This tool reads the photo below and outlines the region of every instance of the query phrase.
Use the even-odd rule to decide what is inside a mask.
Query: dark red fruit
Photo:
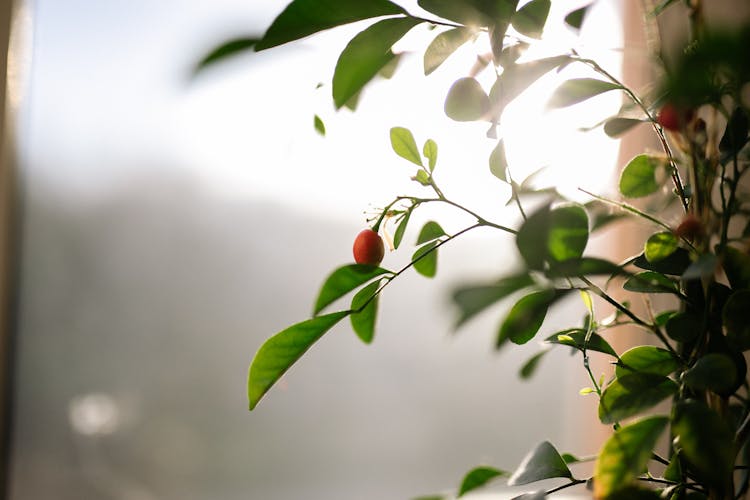
[[[360,232],[355,239],[353,246],[353,253],[356,264],[377,265],[383,260],[385,250],[383,241],[379,234],[371,229],[365,229]]]
[[[693,240],[703,234],[703,225],[699,218],[692,214],[687,214],[680,223],[675,230],[675,235],[680,238],[684,238],[688,240]]]
[[[679,131],[692,119],[693,115],[692,110],[688,110],[682,109],[670,103],[666,103],[658,112],[657,118],[657,122],[664,128],[671,131]]]

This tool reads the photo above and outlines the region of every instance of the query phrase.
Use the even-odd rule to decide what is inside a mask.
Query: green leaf
[[[445,19],[451,20],[470,27],[486,27],[493,24],[493,17],[484,5],[482,0],[418,0],[418,5],[422,8]]]
[[[674,340],[681,342],[691,342],[697,338],[701,334],[703,327],[703,318],[699,315],[695,313],[687,311],[688,312],[680,312],[670,315],[666,322],[665,327],[668,336]]]
[[[453,120],[462,122],[467,121],[475,121],[480,119],[490,110],[490,102],[489,98],[477,80],[472,77],[462,77],[455,81],[448,91],[444,105],[444,111],[446,115]]]
[[[256,354],[249,369],[247,390],[248,389],[249,410],[254,409],[258,402],[281,376],[320,338],[331,328],[342,319],[349,314],[348,310],[315,317],[289,327],[266,340]]]
[[[508,165],[507,164],[507,159],[505,153],[504,143],[501,138],[491,153],[489,159],[489,165],[491,173],[499,179],[507,183],[507,177],[506,173]]]
[[[555,333],[545,340],[550,343],[569,346],[581,351],[585,350],[599,352],[610,355],[616,358],[618,357],[617,353],[605,339],[596,333],[592,333],[587,344],[586,340],[587,331],[578,328],[574,328]]]
[[[642,293],[673,293],[677,292],[677,287],[676,283],[667,277],[660,273],[649,271],[643,271],[632,276],[622,285],[625,290]]]
[[[520,378],[524,379],[528,379],[532,377],[536,370],[540,361],[545,354],[550,351],[546,350],[542,350],[530,358],[524,363],[519,371]]]
[[[399,6],[387,0],[369,0],[365,2],[352,2],[348,0],[294,0],[277,16],[263,37],[255,46],[258,51],[280,45],[334,27],[365,19],[389,15],[406,14],[405,10]]]
[[[424,142],[423,148],[423,154],[428,160],[428,167],[431,173],[433,172],[436,165],[438,154],[438,147],[436,141],[429,139]]]
[[[666,376],[677,370],[680,366],[679,362],[670,351],[654,346],[643,345],[634,347],[628,350],[621,355],[620,360],[616,366],[616,376],[619,378],[634,373],[634,372]]]
[[[335,107],[340,108],[352,97],[360,91],[394,56],[391,47],[416,25],[423,21],[409,17],[398,17],[385,19],[377,22],[356,35],[342,51],[336,64],[333,77],[333,96]],[[366,5],[370,2],[350,2],[354,5]]]
[[[726,421],[702,403],[696,400],[679,401],[673,409],[672,422],[672,432],[675,437],[675,446],[690,465],[694,475],[700,480],[721,487],[725,485],[731,473],[734,459],[734,434]]]
[[[598,498],[609,498],[612,494],[631,486],[645,469],[658,439],[667,426],[668,418],[661,416],[655,416],[640,420],[616,430],[612,436],[606,441],[599,455],[595,466],[594,477],[594,495]]]
[[[429,186],[430,184],[430,175],[424,170],[419,169],[416,173],[414,177],[411,178],[416,181],[422,185],[423,186]]]
[[[424,74],[428,75],[436,69],[452,54],[462,45],[474,36],[474,30],[462,27],[447,30],[437,35],[425,50],[423,62],[424,70]]]
[[[409,209],[405,213],[403,217],[399,223],[394,234],[393,244],[396,249],[399,247],[405,233],[412,211],[413,210]]]
[[[727,246],[725,249],[725,253],[723,261],[723,267],[732,288],[735,289],[750,288],[750,256],[733,247]]]
[[[379,296],[375,295],[381,285],[380,280],[376,280],[361,289],[353,298],[351,305],[351,310],[355,311],[363,308],[358,312],[353,312],[350,316],[350,321],[353,329],[357,335],[364,343],[369,344],[373,340],[378,307]]]
[[[536,334],[544,321],[548,308],[563,295],[552,288],[540,291],[531,293],[522,298],[513,306],[503,322],[500,329],[499,339],[508,339],[517,344],[524,344],[533,338]],[[498,347],[502,341],[498,340]]]
[[[251,50],[260,39],[250,37],[248,38],[239,38],[228,41],[213,50],[201,59],[196,66],[194,72],[197,73],[218,62],[238,54],[244,51]]]
[[[612,424],[642,412],[651,408],[663,400],[677,392],[678,388],[677,384],[668,378],[659,375],[639,373],[632,373],[617,378],[603,391],[599,406],[599,417],[601,422],[605,424]]]
[[[651,156],[645,154],[641,154],[632,159],[626,166],[622,172],[619,183],[619,188],[622,195],[629,198],[637,198],[649,195],[657,191],[660,186],[656,179],[656,170],[663,166],[663,161]]]
[[[392,127],[390,130],[390,140],[393,151],[401,157],[419,166],[422,166],[422,159],[415,140],[412,133],[409,129],[402,127]]]
[[[524,458],[522,462],[509,479],[507,484],[510,486],[518,486],[545,479],[561,477],[569,478],[573,477],[571,472],[558,452],[547,440],[541,443]]]
[[[696,390],[710,390],[719,394],[726,394],[731,393],[737,382],[737,369],[731,358],[723,354],[717,353],[709,353],[702,357],[688,370],[683,375],[682,381],[688,386]]]
[[[663,473],[663,478],[669,481],[677,482],[681,482],[683,476],[681,462],[679,453],[675,453],[672,457],[668,465],[665,469]]]
[[[516,238],[516,245],[528,268],[534,270],[539,270],[543,269],[547,254],[546,242],[548,237],[551,217],[549,205],[544,205],[530,215],[519,229]]]
[[[590,5],[586,5],[571,12],[564,17],[564,22],[571,27],[577,30],[580,30],[583,20]]]
[[[622,87],[613,83],[591,78],[579,78],[569,80],[562,83],[553,93],[547,104],[550,109],[566,107],[583,101],[600,94],[612,90],[621,89]]]
[[[548,16],[551,5],[551,0],[531,0],[518,10],[513,16],[511,22],[514,29],[522,34],[534,38],[540,38]]]
[[[615,117],[609,119],[604,122],[603,129],[606,135],[612,138],[617,138],[637,125],[648,122],[641,119]]]
[[[460,315],[455,327],[457,327],[461,325],[500,300],[519,290],[530,286],[534,284],[533,279],[526,273],[506,277],[492,284],[467,286],[456,289],[453,294],[453,300],[460,310]]]
[[[463,479],[457,496],[460,497],[471,491],[481,487],[485,485],[492,480],[508,474],[506,471],[501,470],[491,467],[485,466],[481,466],[473,469],[467,473]]]
[[[552,278],[603,275],[613,276],[619,274],[627,274],[621,267],[614,263],[603,259],[591,257],[581,257],[568,259],[558,262],[552,263],[547,275]]]
[[[363,284],[378,276],[385,274],[392,274],[392,272],[382,268],[374,266],[355,264],[350,264],[336,269],[326,280],[321,288],[316,301],[313,314],[316,315],[329,305],[339,298]]]
[[[431,278],[436,275],[437,265],[437,249],[438,241],[431,241],[416,250],[412,257],[413,267],[418,273],[426,277]]]
[[[320,117],[316,114],[315,116],[314,114],[314,127],[317,132],[322,136],[325,136],[326,132],[325,126],[324,123]]]
[[[750,349],[750,321],[748,321],[748,311],[750,311],[750,290],[744,289],[732,294],[724,306],[722,312],[723,323],[727,332],[727,336],[731,343],[743,351]]]
[[[439,238],[446,235],[445,231],[442,228],[437,222],[433,221],[429,221],[425,223],[420,232],[417,241],[417,245]]]
[[[642,269],[664,274],[679,276],[683,274],[692,263],[689,252],[683,248],[679,248],[668,256],[656,262],[649,262],[643,253],[632,260],[633,265]]]
[[[559,261],[581,257],[588,241],[588,217],[584,209],[577,205],[565,205],[553,209],[550,214],[549,232],[547,238],[548,255],[552,260]]]
[[[666,258],[677,250],[679,242],[673,232],[663,232],[656,233],[649,237],[644,246],[644,255],[647,260],[652,263]]]

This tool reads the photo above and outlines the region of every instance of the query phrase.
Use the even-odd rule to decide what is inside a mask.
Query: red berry
[[[371,229],[365,229],[358,234],[353,245],[353,254],[356,263],[367,265],[378,265],[383,259],[385,250],[383,241],[379,234]]]
[[[657,118],[657,122],[664,128],[671,131],[678,131],[683,128],[685,124],[691,120],[693,116],[692,110],[679,108],[671,103],[665,103],[658,112]]]
[[[680,223],[675,230],[675,235],[680,238],[684,238],[688,240],[692,240],[703,234],[703,225],[699,218],[693,214],[687,214]]]

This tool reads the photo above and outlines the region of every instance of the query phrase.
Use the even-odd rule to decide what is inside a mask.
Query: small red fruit
[[[365,229],[360,232],[355,239],[353,246],[353,254],[356,263],[367,265],[378,265],[383,259],[385,250],[383,241],[379,234],[371,229]]]
[[[670,103],[665,103],[658,112],[657,117],[657,122],[664,128],[671,131],[679,131],[692,119],[693,115],[692,110],[687,109],[682,109]]]
[[[703,225],[699,218],[692,214],[687,214],[680,223],[675,230],[675,235],[680,238],[684,238],[691,241],[703,234]]]

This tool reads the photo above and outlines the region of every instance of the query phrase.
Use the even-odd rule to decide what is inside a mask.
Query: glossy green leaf
[[[275,19],[263,37],[256,45],[256,50],[262,50],[302,38],[327,29],[365,19],[389,15],[406,14],[405,10],[399,6],[387,0],[369,0],[365,2],[352,2],[348,0],[293,0]]]
[[[507,182],[507,177],[506,172],[508,167],[503,140],[501,138],[491,153],[489,159],[489,165],[491,173],[500,180]]]
[[[642,293],[673,293],[677,291],[677,287],[676,283],[667,277],[660,273],[649,271],[643,271],[632,276],[622,285],[625,290]]]
[[[520,33],[533,38],[540,38],[548,16],[551,5],[551,0],[531,0],[520,8],[512,17],[511,22],[514,29]]]
[[[412,133],[409,129],[402,127],[392,127],[390,130],[390,140],[393,151],[399,156],[419,166],[422,166],[422,158]]]
[[[412,211],[411,208],[409,211],[408,209],[399,223],[395,231],[393,240],[394,248],[398,249],[405,233]]]
[[[737,380],[737,369],[731,358],[723,354],[717,353],[709,353],[698,359],[694,365],[683,374],[682,380],[687,386],[697,390],[710,390],[719,394],[728,394],[735,387]]]
[[[685,248],[679,248],[668,256],[658,261],[650,262],[646,259],[645,255],[641,254],[632,261],[633,265],[642,269],[664,274],[679,276],[683,274],[692,263],[689,253]]]
[[[616,366],[616,376],[619,378],[635,372],[666,376],[674,372],[680,367],[680,363],[670,351],[654,346],[643,345],[634,347],[628,350],[621,355],[620,360]]]
[[[674,233],[665,231],[652,234],[647,240],[644,246],[644,257],[650,262],[656,262],[665,258],[672,254],[678,247],[679,243]]]
[[[550,209],[549,205],[544,205],[529,216],[519,229],[516,238],[516,244],[520,254],[529,269],[536,270],[542,270],[548,253],[546,246],[543,242],[546,242],[548,237],[550,224]]]
[[[531,293],[520,299],[512,308],[501,325],[499,337],[502,339],[506,338],[517,344],[523,344],[529,341],[536,335],[544,320],[548,309],[551,304],[559,298],[558,291],[551,289]]]
[[[590,5],[585,6],[577,9],[569,13],[565,16],[564,21],[567,25],[577,30],[580,29],[584,18]]]
[[[431,241],[416,250],[412,257],[413,267],[418,273],[426,277],[431,278],[436,275],[437,267],[437,249],[438,241]]]
[[[429,221],[425,223],[420,232],[417,241],[417,245],[431,241],[446,235],[445,231],[443,229],[437,222],[433,221]]]
[[[588,78],[578,78],[565,81],[554,91],[547,104],[547,107],[552,109],[566,107],[583,101],[595,96],[611,90],[621,89],[622,87],[613,83],[596,79]]]
[[[424,144],[422,149],[423,154],[428,160],[428,167],[431,173],[433,172],[437,162],[438,152],[438,147],[436,142],[431,139],[427,139]]]
[[[484,486],[489,482],[497,478],[504,476],[508,474],[506,471],[501,470],[491,467],[485,466],[481,466],[473,469],[467,473],[463,479],[457,496],[460,497],[469,492]]]
[[[354,331],[357,335],[364,343],[369,344],[373,340],[377,315],[379,297],[376,293],[381,285],[380,280],[376,280],[361,289],[353,298],[351,305],[351,310],[360,312],[352,312],[350,319],[351,325]]]
[[[606,441],[597,459],[594,472],[594,495],[598,498],[609,498],[612,494],[631,486],[645,469],[658,439],[664,431],[669,419],[660,415],[643,419],[620,428]]]
[[[731,343],[743,351],[750,349],[750,322],[749,318],[750,304],[750,289],[743,289],[732,294],[724,306],[722,312],[723,323],[727,333],[727,336]]]
[[[591,257],[581,257],[579,258],[574,258],[552,263],[547,275],[552,278],[585,276],[604,275],[612,276],[620,274],[628,274],[619,265],[603,259]]]
[[[423,21],[409,17],[398,17],[385,19],[377,22],[356,35],[341,52],[335,67],[333,78],[333,96],[335,107],[340,108],[352,97],[360,91],[394,56],[391,47],[416,25]],[[350,2],[355,5],[364,5],[369,2]]]
[[[521,379],[528,379],[532,377],[536,370],[539,365],[539,363],[548,350],[542,350],[534,355],[525,362],[522,366],[519,371],[519,375]]]
[[[733,433],[727,422],[703,403],[695,400],[679,401],[673,408],[672,423],[672,432],[676,439],[675,445],[689,464],[694,475],[699,479],[705,481],[711,485],[724,485],[731,473],[734,458]]]
[[[617,138],[626,132],[638,125],[643,123],[647,123],[645,120],[639,119],[616,117],[608,119],[604,122],[603,129],[606,135],[612,138]]]
[[[509,479],[507,484],[510,486],[518,486],[545,479],[561,477],[569,478],[573,477],[571,472],[557,450],[547,441],[543,441],[536,448],[526,455],[522,462]]]
[[[316,315],[329,305],[339,298],[365,283],[378,276],[392,272],[376,266],[371,266],[356,264],[350,264],[336,269],[326,280],[322,286],[317,298],[314,309],[313,314]]]
[[[703,318],[699,315],[693,312],[679,312],[669,316],[665,324],[666,333],[670,338],[679,342],[691,342],[699,337],[703,328]]]
[[[656,179],[656,173],[657,169],[663,166],[663,162],[656,158],[645,154],[641,154],[632,159],[622,171],[619,183],[619,188],[622,195],[629,198],[637,198],[646,196],[652,194],[658,190],[660,186]]]
[[[605,424],[612,424],[633,416],[651,408],[660,402],[676,393],[678,388],[677,384],[668,378],[660,375],[637,373],[620,376],[606,387],[601,397],[598,411],[601,422]]]
[[[245,38],[239,38],[228,41],[213,50],[201,59],[196,66],[195,73],[202,71],[207,67],[243,52],[252,50],[260,38],[247,37]]]
[[[350,313],[346,311],[342,311],[315,317],[289,327],[266,340],[256,354],[249,368],[247,388],[248,392],[249,410],[254,409],[258,402],[281,376],[320,338],[337,323]]]
[[[581,351],[585,350],[599,352],[610,355],[617,358],[617,353],[605,339],[596,333],[591,334],[587,343],[586,340],[587,331],[579,328],[574,328],[555,333],[545,340],[550,343],[569,346]]]
[[[533,280],[527,273],[506,277],[494,283],[483,285],[474,285],[457,288],[453,294],[453,301],[458,306],[460,313],[456,326],[458,327],[484,310],[504,298],[517,291],[535,284]]]
[[[325,124],[324,123],[320,117],[316,114],[315,116],[314,114],[314,128],[321,136],[325,136],[326,132]]]
[[[550,215],[549,231],[547,237],[548,256],[555,261],[564,261],[568,259],[578,258],[582,256],[588,241],[588,217],[584,209],[577,205],[567,205],[553,208]]]
[[[733,247],[727,246],[725,249],[725,253],[723,261],[723,267],[732,288],[737,289],[750,288],[750,255],[747,254]]]
[[[490,108],[490,102],[489,98],[477,80],[472,77],[462,77],[455,81],[449,89],[444,104],[444,111],[446,115],[453,120],[462,122],[467,121],[475,121],[480,119],[486,115]]]
[[[438,34],[428,46],[424,54],[423,64],[424,68],[424,74],[428,75],[436,69],[452,54],[461,46],[471,39],[474,35],[474,30],[462,27],[450,29]]]

